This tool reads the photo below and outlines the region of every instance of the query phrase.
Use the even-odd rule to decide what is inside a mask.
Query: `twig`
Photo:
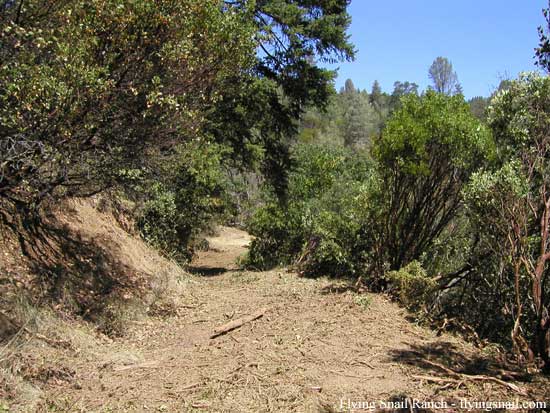
[[[201,385],[202,384],[201,382],[197,382],[186,386],[180,389],[180,391],[184,391],[192,389]]]
[[[330,370],[329,373],[332,373],[340,376],[354,378],[363,379],[367,378],[366,377],[349,374],[340,372],[334,370]]]
[[[154,369],[159,368],[162,366],[158,366],[156,361],[150,361],[144,363],[125,366],[120,367],[112,369],[115,371],[118,372],[134,369]]]
[[[353,365],[364,365],[372,369],[374,369],[374,366],[373,366],[369,363],[367,361],[355,360],[350,364]]]
[[[232,321],[221,326],[216,328],[210,338],[213,339],[217,337],[225,334],[257,319],[262,318],[267,310],[268,309],[264,308],[251,315]]]
[[[415,375],[410,376],[415,379],[420,380],[431,382],[442,383],[460,383],[460,381],[456,379],[437,377],[433,376]]]

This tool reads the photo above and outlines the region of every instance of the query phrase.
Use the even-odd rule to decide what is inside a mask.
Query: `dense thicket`
[[[252,243],[247,264],[252,267],[263,268],[298,262],[303,272],[312,275],[329,274],[339,276],[351,276],[357,273],[356,265],[361,264],[355,255],[362,253],[356,236],[362,224],[365,211],[359,201],[367,191],[366,185],[371,175],[371,162],[365,152],[354,152],[348,148],[320,145],[301,144],[293,148],[293,157],[296,165],[289,175],[287,200],[285,204],[280,203],[273,192],[267,189],[263,199],[263,205],[256,210],[248,226],[249,230],[256,238]]]
[[[485,162],[492,150],[492,141],[487,131],[471,113],[462,96],[449,97],[431,91],[420,97],[411,93],[400,101],[400,108],[396,110],[380,136],[374,135],[369,150],[357,150],[354,156],[343,156],[337,147],[330,150],[325,146],[322,152],[298,150],[297,167],[292,173],[292,184],[288,193],[289,205],[274,208],[271,201],[258,212],[251,226],[252,233],[258,237],[251,250],[251,261],[264,266],[267,259],[277,258],[281,262],[296,260],[309,264],[312,259],[317,260],[316,271],[336,275],[357,273],[360,266],[379,282],[386,266],[394,270],[422,257],[458,214],[461,200],[461,191],[471,174]],[[320,265],[318,258],[311,258],[321,254],[328,254],[326,220],[330,223],[332,234],[328,236],[335,252],[334,257],[341,261],[340,268],[332,264]],[[361,175],[352,175],[356,169],[353,159],[359,156],[364,160]],[[335,166],[349,173],[338,172],[339,179],[334,180]],[[340,216],[341,228],[333,222],[335,216]],[[343,90],[342,97],[358,92]],[[277,251],[284,251],[282,261],[277,255]],[[317,231],[311,231],[312,225],[317,227]],[[274,227],[279,229],[275,232],[269,232]],[[346,231],[336,236],[338,230]],[[285,243],[283,248],[278,242]]]
[[[220,99],[223,88],[243,77],[252,64],[254,49],[251,39],[255,33],[245,11],[224,12],[216,1],[87,1],[70,1],[58,2],[35,0],[3,2],[0,19],[1,55],[0,78],[0,196],[20,202],[38,201],[48,195],[84,194],[98,191],[126,177],[127,171],[141,168],[151,149],[158,152],[175,144],[197,138],[207,112]]]
[[[510,83],[509,89],[498,94],[493,98],[488,117],[499,149],[498,166],[490,170],[476,173],[466,191],[470,216],[478,228],[479,249],[487,251],[488,260],[499,271],[503,286],[501,294],[506,290],[505,299],[501,304],[510,312],[512,326],[511,341],[517,351],[528,357],[535,355],[540,356],[545,370],[550,372],[550,288],[548,284],[550,253],[550,137],[548,133],[550,126],[550,78],[530,74]]]

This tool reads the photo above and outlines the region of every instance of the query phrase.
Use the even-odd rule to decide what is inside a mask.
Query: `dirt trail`
[[[79,386],[54,393],[59,411],[64,407],[70,411],[125,412],[129,411],[210,412],[306,412],[369,411],[350,408],[352,402],[380,402],[409,397],[429,401],[462,397],[474,398],[489,394],[496,399],[516,397],[498,384],[489,382],[478,385],[467,383],[457,390],[441,384],[435,386],[414,377],[419,375],[450,377],[426,360],[464,371],[479,371],[490,367],[488,359],[461,340],[445,335],[438,337],[434,332],[407,321],[407,312],[380,295],[358,295],[344,283],[324,278],[314,280],[301,278],[285,270],[262,272],[238,271],[234,261],[245,251],[250,238],[245,232],[223,227],[219,235],[210,239],[210,250],[199,254],[192,267],[193,275],[181,279],[184,291],[177,316],[153,318],[133,325],[125,337],[108,345],[108,353],[115,355],[106,361],[104,356],[82,361],[74,367],[79,373]],[[265,316],[215,340],[209,338],[215,327],[263,308],[268,307]]]

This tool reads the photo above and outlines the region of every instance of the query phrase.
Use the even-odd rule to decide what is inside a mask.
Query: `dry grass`
[[[30,251],[42,253],[40,263],[48,264],[58,259],[66,280],[90,277],[88,273],[76,273],[82,269],[99,265],[98,274],[118,273],[122,276],[139,276],[146,280],[147,284],[142,294],[126,287],[102,297],[97,295],[98,302],[93,306],[102,310],[80,314],[82,302],[76,304],[75,296],[90,287],[80,287],[72,281],[55,290],[56,300],[37,302],[37,298],[45,295],[42,278],[49,268],[37,267],[24,255],[16,235],[5,227],[0,227],[0,308],[7,319],[15,326],[19,333],[0,338],[0,412],[4,406],[10,405],[10,411],[36,411],[39,401],[44,404],[44,394],[49,395],[68,385],[79,389],[85,377],[77,377],[77,365],[96,360],[108,365],[124,365],[140,359],[139,354],[131,349],[121,349],[101,332],[107,332],[115,336],[123,335],[129,325],[148,319],[149,315],[167,316],[177,309],[176,303],[180,294],[180,282],[186,274],[180,267],[160,256],[141,241],[124,230],[111,214],[101,213],[95,208],[94,201],[68,201],[48,216],[48,222],[56,232],[66,237],[67,245],[56,243],[64,238],[45,239],[45,245]],[[103,253],[104,260],[91,262],[88,256],[78,253],[79,244],[86,250],[93,245],[98,255]],[[83,290],[74,290],[75,285]],[[0,334],[9,333],[0,329]]]

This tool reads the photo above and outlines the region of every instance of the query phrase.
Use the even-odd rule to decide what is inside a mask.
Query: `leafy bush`
[[[235,9],[226,13],[217,2],[196,0],[178,1],[69,0],[62,3],[31,0],[2,2],[0,18],[0,175],[0,197],[23,203],[40,200],[47,195],[83,195],[96,192],[117,182],[117,170],[124,168],[139,168],[150,155],[148,150],[160,147],[167,148],[197,136],[206,116],[228,84],[238,83],[251,66],[254,57],[253,28],[246,12]]]
[[[506,333],[509,333],[516,354],[530,358],[534,355],[540,357],[544,371],[550,373],[550,287],[548,282],[550,261],[550,142],[548,138],[550,105],[550,79],[530,72],[510,82],[507,89],[497,94],[492,100],[488,112],[488,120],[499,147],[499,168],[475,174],[465,192],[470,219],[478,229],[476,235],[479,240],[478,256],[485,254],[488,258],[484,260],[492,264],[494,271],[485,273],[486,265],[477,265],[476,275],[484,281],[479,288],[487,296],[500,304],[489,313],[492,319],[508,318]],[[476,291],[468,295],[480,294]]]
[[[379,196],[382,212],[378,228],[380,272],[382,265],[388,263],[392,270],[397,270],[415,260],[419,260],[457,216],[461,209],[462,196],[461,192],[472,174],[488,162],[494,152],[494,144],[490,132],[472,115],[468,105],[462,96],[448,96],[430,91],[421,96],[409,95],[401,100],[402,106],[388,122],[380,138],[374,142],[372,151],[377,164],[378,173],[385,184]]]
[[[307,274],[352,275],[356,272],[356,259],[354,258],[356,234],[361,224],[362,211],[358,202],[366,186],[364,182],[369,178],[371,166],[370,161],[365,154],[353,152],[347,149],[303,144],[295,147],[293,152],[295,167],[289,175],[288,191],[286,203],[279,202],[272,192],[266,191],[264,198],[264,204],[253,216],[248,225],[249,230],[256,238],[252,243],[247,264],[259,268],[267,268],[281,264],[297,263],[302,271]]]
[[[179,147],[169,163],[164,167],[163,180],[153,182],[147,193],[148,197],[139,213],[137,224],[143,237],[154,246],[165,254],[181,261],[187,261],[192,255],[192,240],[200,231],[205,229],[214,219],[223,215],[229,203],[226,197],[227,180],[222,165],[225,149],[218,145],[193,142],[189,144]]]
[[[438,283],[431,277],[427,273],[418,261],[414,261],[397,271],[389,271],[386,276],[392,287],[392,292],[401,304],[414,311],[418,311],[429,302]]]

